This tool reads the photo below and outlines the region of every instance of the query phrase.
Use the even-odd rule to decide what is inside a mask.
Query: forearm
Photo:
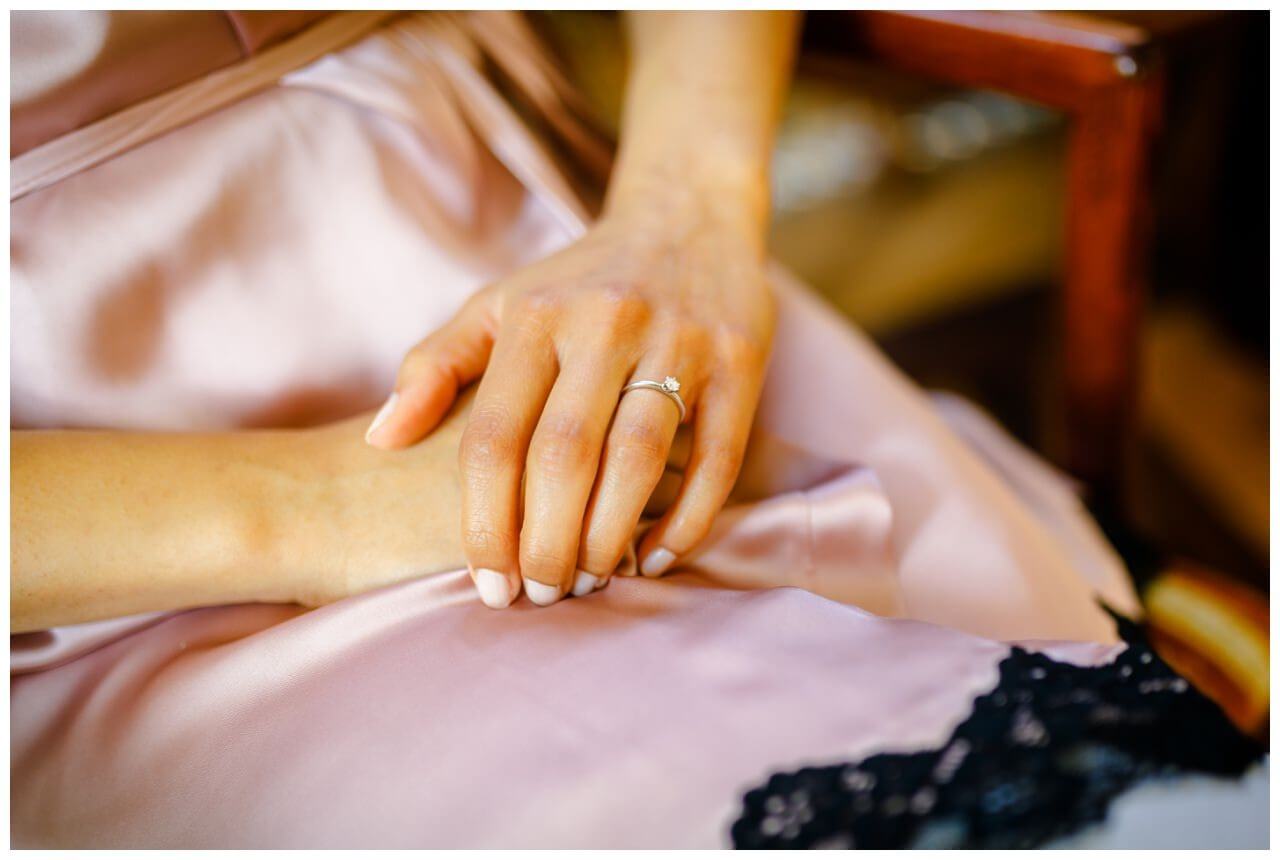
[[[11,434],[11,625],[15,632],[150,611],[249,601],[289,602],[294,596],[289,564],[282,563],[290,551],[285,518],[316,486],[311,473],[292,468],[302,454],[303,434],[276,433],[192,434],[18,431]]]
[[[788,12],[637,12],[628,14],[627,23],[631,57],[618,159],[610,185],[606,212],[644,209],[669,222],[712,218],[762,247],[768,215],[768,167],[778,113],[790,75],[797,16]]]

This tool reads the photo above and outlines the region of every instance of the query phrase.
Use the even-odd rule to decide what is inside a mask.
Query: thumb
[[[377,448],[396,449],[416,443],[436,426],[452,406],[460,390],[481,375],[487,365],[493,342],[492,326],[484,303],[477,297],[465,305],[452,320],[413,347],[401,364],[394,389],[366,432],[365,441]]]

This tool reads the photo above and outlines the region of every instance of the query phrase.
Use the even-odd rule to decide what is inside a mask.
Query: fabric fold
[[[773,355],[740,488],[706,542],[665,579],[617,576],[600,592],[540,609],[523,600],[503,612],[486,609],[459,568],[305,611],[295,606],[225,605],[11,639],[11,840],[16,847],[713,847],[724,844],[740,791],[780,767],[940,744],[994,679],[1009,642],[1031,640],[1087,663],[1115,656],[1113,624],[1095,601],[1100,590],[1126,597],[1122,569],[1054,476],[1019,468],[1000,435],[961,433],[864,336],[780,267],[772,271],[779,315]],[[15,161],[11,216],[11,423],[17,428],[84,426],[189,430],[312,426],[381,403],[405,352],[487,283],[569,244],[586,228],[591,214],[540,139],[490,78],[485,55],[523,44],[502,21],[431,14],[328,18],[258,56],[310,44],[227,104],[215,75],[173,102],[50,143]],[[538,79],[530,100],[572,114],[549,79]],[[517,76],[543,62],[523,53],[499,64]]]

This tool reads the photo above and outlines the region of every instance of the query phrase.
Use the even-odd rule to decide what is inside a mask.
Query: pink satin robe
[[[463,570],[446,571],[309,612],[285,606],[219,606],[18,636],[11,639],[11,833],[14,847],[712,847],[723,845],[741,793],[777,769],[940,743],[994,678],[1008,642],[1034,640],[1061,658],[1099,662],[1114,653],[1114,630],[1095,600],[1137,612],[1126,574],[1065,482],[963,401],[925,396],[811,292],[778,270],[778,339],[757,423],[769,445],[771,495],[724,511],[707,543],[663,581],[618,577],[602,592],[542,610],[523,601],[506,612],[485,609]],[[326,44],[315,26],[263,53],[160,97],[33,147],[11,162],[12,414],[14,427],[224,428],[327,421],[379,403],[404,352],[483,284],[574,240],[588,225],[587,211],[552,158],[482,71],[483,55],[517,69],[538,107],[567,139],[579,133],[563,82],[515,17],[432,13],[358,22]]]

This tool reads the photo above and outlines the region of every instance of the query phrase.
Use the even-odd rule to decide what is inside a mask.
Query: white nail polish
[[[659,548],[650,552],[641,565],[641,571],[645,576],[653,577],[659,576],[665,572],[675,560],[675,554],[664,548]]]
[[[366,432],[365,437],[367,443],[371,436],[390,416],[394,412],[399,396],[397,392],[393,392],[388,398],[375,417]]]
[[[508,578],[500,572],[488,569],[476,569],[474,580],[483,603],[491,608],[505,608],[512,602],[513,596]]]
[[[524,589],[531,601],[541,606],[548,606],[558,601],[561,596],[559,588],[525,578],[523,581]]]
[[[574,585],[572,589],[572,594],[579,597],[590,593],[598,588],[603,584],[602,580],[583,570],[579,570],[576,574]]]

